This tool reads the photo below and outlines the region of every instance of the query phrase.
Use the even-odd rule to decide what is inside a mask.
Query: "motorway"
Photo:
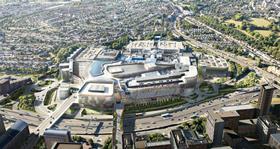
[[[31,130],[35,130],[40,129],[39,133],[42,134],[46,128],[52,127],[54,128],[67,129],[71,130],[71,134],[82,134],[87,135],[91,134],[98,135],[106,135],[112,133],[112,121],[108,120],[97,120],[93,118],[91,121],[87,120],[61,118],[56,122],[52,117],[54,116],[58,119],[60,116],[59,112],[63,112],[65,108],[64,109],[63,105],[71,105],[75,98],[71,98],[67,102],[63,103],[61,108],[57,108],[59,109],[51,115],[47,117],[45,116],[43,117],[34,113],[28,112],[17,111],[6,109],[1,109],[0,114],[5,115],[4,119],[11,121],[16,121],[17,119],[21,119],[31,124]],[[151,117],[137,118],[135,121],[135,118],[125,118],[124,127],[126,130],[138,132],[147,131],[151,129],[155,129],[170,126],[184,122],[186,120],[190,119],[191,116],[195,114],[201,115],[205,113],[209,110],[217,110],[225,106],[239,105],[240,103],[247,104],[249,100],[253,100],[253,95],[257,99],[258,92],[257,90],[251,93],[236,92],[225,96],[226,97],[216,99],[209,102],[202,103],[197,106],[194,105],[174,113],[169,112],[174,116],[168,119],[164,119],[159,115]],[[279,94],[280,90],[276,90],[274,95]]]
[[[222,98],[218,98],[214,100],[186,108],[183,110],[177,112],[171,113],[173,117],[167,118],[169,119],[163,118],[160,115],[152,117],[140,118],[135,120],[135,118],[125,118],[124,127],[128,132],[133,131],[137,132],[146,131],[150,129],[155,129],[162,128],[170,126],[172,126],[175,124],[179,124],[191,118],[191,116],[196,115],[194,114],[202,115],[208,111],[210,110],[214,110],[215,111],[222,108],[223,107],[237,105],[244,104],[248,104],[251,99],[252,101],[252,96],[257,95],[259,91],[249,93],[237,92],[229,94]]]
[[[18,110],[12,110],[3,108],[0,110],[0,114],[3,115],[5,122],[6,127],[8,127],[17,120],[19,119],[23,120],[28,123],[31,130],[35,129],[40,123],[41,121],[45,119],[46,118],[42,116],[34,113],[32,112],[26,112]]]
[[[124,123],[124,127],[128,132],[133,131],[137,132],[146,131],[153,129],[156,129],[175,125],[179,124],[191,118],[195,114],[202,115],[210,110],[217,110],[221,108],[221,107],[237,105],[244,104],[248,104],[250,100],[252,100],[257,97],[259,91],[257,90],[249,93],[237,92],[229,94],[222,98],[218,98],[214,100],[196,105],[191,105],[187,108],[176,112],[170,112],[173,116],[168,119],[164,119],[159,115],[151,117],[138,118],[132,117],[126,117]],[[53,126],[56,128],[60,128],[62,129],[69,128],[73,134],[93,134],[104,135],[112,132],[112,121],[104,121],[94,120],[90,122],[86,120],[71,119],[63,119],[59,121]]]

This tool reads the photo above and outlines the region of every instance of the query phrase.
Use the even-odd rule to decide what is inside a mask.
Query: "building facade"
[[[207,133],[209,137],[212,142],[213,146],[216,146],[221,145],[223,137],[223,131],[225,123],[223,119],[217,114],[212,111],[209,111],[207,117],[206,129],[206,133]]]
[[[21,148],[22,144],[26,141],[30,134],[29,130],[28,125],[27,123],[21,120],[17,120],[6,132],[6,133],[1,136],[0,139],[0,148],[3,149],[16,149]]]
[[[262,86],[261,84],[260,90],[260,94],[258,100],[258,105],[260,112],[259,114],[260,116],[267,115],[269,111],[271,104],[271,103],[274,89],[275,88],[267,84],[263,84]]]
[[[0,95],[7,94],[12,92],[16,90],[25,85],[32,83],[32,82],[31,78],[18,78],[6,77],[4,78],[0,78]]]
[[[46,146],[47,149],[51,149],[54,144],[58,142],[58,143],[63,142],[63,143],[67,143],[71,142],[71,138],[70,131],[66,130],[59,129],[55,130],[57,129],[48,129],[43,133],[45,134],[43,134]]]
[[[271,134],[275,134],[277,131],[277,126],[272,122],[268,116],[260,116],[257,121],[257,127],[256,125],[257,129],[257,135],[260,141],[260,142],[264,143],[267,143]]]

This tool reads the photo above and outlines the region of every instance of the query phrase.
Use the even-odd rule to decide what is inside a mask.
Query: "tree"
[[[103,149],[112,149],[112,139],[113,138],[109,137],[105,140],[103,147]]]
[[[165,140],[165,138],[163,134],[157,133],[151,133],[153,134],[149,134],[147,139],[149,143],[150,142],[156,142]]]
[[[233,19],[237,21],[240,21],[244,19],[244,16],[240,13],[236,13],[238,14],[235,14]]]
[[[202,117],[200,117],[195,119],[194,118],[192,125],[193,129],[197,131],[198,133],[203,134],[205,131],[205,125],[206,119]]]
[[[191,129],[192,125],[192,122],[191,121],[187,121],[183,123],[182,126],[187,129]]]
[[[85,142],[86,140],[86,139],[80,136],[73,136],[72,139],[74,142]]]

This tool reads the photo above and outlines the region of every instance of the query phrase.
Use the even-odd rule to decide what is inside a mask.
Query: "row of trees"
[[[123,47],[129,43],[130,39],[128,35],[126,34],[118,38],[109,44],[109,47],[115,49],[119,50],[123,48]]]
[[[185,100],[179,97],[174,97],[176,98],[162,100],[158,101],[145,103],[139,104],[131,104],[126,106],[125,108],[125,112],[128,113],[133,113],[144,112],[159,109],[170,107],[171,107],[182,104],[186,102]]]
[[[60,48],[59,50],[54,53],[56,55],[55,60],[56,63],[59,63],[65,61],[67,57],[69,57],[76,49],[80,48],[84,48],[86,47],[78,44],[77,45],[73,45],[69,47],[65,48]]]

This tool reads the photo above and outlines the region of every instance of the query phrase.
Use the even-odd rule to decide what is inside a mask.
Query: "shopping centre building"
[[[190,53],[186,53],[182,42],[170,41],[161,41],[149,40],[147,41],[134,41],[129,43],[123,51],[119,51],[112,49],[107,49],[106,47],[88,48],[78,52],[81,54],[76,59],[83,59],[83,61],[90,61],[90,65],[82,70],[73,67],[80,65],[78,64],[71,67],[73,70],[84,71],[88,73],[80,73],[74,72],[68,75],[63,71],[63,76],[70,76],[73,74],[86,74],[86,75],[74,77],[82,79],[81,87],[78,92],[79,96],[79,103],[88,106],[109,107],[117,100],[121,100],[125,103],[135,103],[148,102],[152,100],[160,100],[163,98],[171,98],[175,96],[187,96],[193,94],[194,89],[197,81],[198,75],[196,58]],[[86,55],[88,58],[82,58],[81,55]],[[83,53],[91,53],[92,57],[88,55]],[[74,79],[65,78],[65,81]],[[74,58],[74,63],[77,63]]]

